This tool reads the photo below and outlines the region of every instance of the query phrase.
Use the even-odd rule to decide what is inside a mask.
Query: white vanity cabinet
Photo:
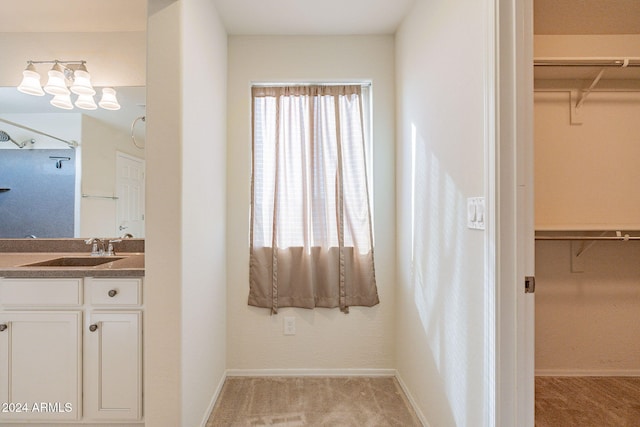
[[[142,422],[142,278],[0,278],[0,426],[10,421],[75,424],[107,422],[113,424]]]
[[[84,400],[85,417],[92,420],[137,420],[141,419],[142,401],[142,312],[139,308],[141,304],[142,286],[142,279],[105,279],[87,278],[85,283],[90,304],[85,324],[84,363],[84,387],[85,391]]]
[[[80,416],[80,402],[81,390],[79,381],[81,377],[80,329],[81,311],[42,312],[16,311],[0,313],[0,324],[7,327],[0,334],[0,422],[11,420],[29,420],[48,421],[77,420]]]
[[[78,420],[81,415],[81,371],[82,279],[50,279],[46,281],[39,279],[0,279],[0,388],[0,422],[11,420],[28,420],[49,421]]]

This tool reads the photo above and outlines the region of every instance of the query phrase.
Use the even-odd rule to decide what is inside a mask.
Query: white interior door
[[[131,234],[134,238],[140,238],[144,237],[145,224],[145,213],[144,209],[145,191],[145,161],[121,152],[117,152],[116,157],[116,184],[117,198],[116,225],[115,236],[121,236],[127,233]]]

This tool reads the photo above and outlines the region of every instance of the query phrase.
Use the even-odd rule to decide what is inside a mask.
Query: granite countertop
[[[49,278],[72,277],[144,277],[144,252],[117,252],[115,256],[123,258],[121,259],[94,266],[58,266],[54,267],[48,266],[23,266],[27,264],[36,263],[62,257],[91,257],[87,252],[0,252],[0,277],[21,278]]]

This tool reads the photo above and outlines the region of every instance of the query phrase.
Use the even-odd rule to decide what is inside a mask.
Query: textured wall
[[[568,91],[556,92],[539,92],[535,93],[535,212],[536,230],[583,230],[640,229],[640,199],[637,195],[640,173],[637,163],[640,156],[640,93],[623,93],[605,92],[591,93],[582,106],[582,125],[570,125],[570,96]]]
[[[0,238],[20,238],[32,235],[40,238],[53,237],[74,237],[75,171],[75,151],[71,149],[51,150],[47,149],[43,150],[23,148],[23,149],[0,150],[0,188],[10,188],[10,191],[0,193]],[[50,158],[52,155],[71,159],[61,163],[61,168],[56,167],[58,160]]]
[[[484,83],[483,78],[486,30],[483,24],[485,2],[473,0],[436,0],[417,2],[396,35],[396,55],[398,103],[397,178],[398,245],[397,320],[397,369],[425,418],[433,426],[474,426],[482,424],[485,387],[483,375],[484,335],[484,232],[466,228],[466,198],[484,195]]]
[[[640,154],[640,95],[634,92],[628,93],[601,92],[590,94],[583,106],[583,124],[571,126],[569,119],[569,92],[537,92],[535,96],[535,160],[536,228],[559,230],[637,230],[640,226],[640,198],[637,194],[640,175],[636,164]],[[598,242],[578,258],[572,255],[571,242],[537,241],[536,246],[536,370],[537,374],[636,375],[640,374],[640,330],[637,326],[640,309],[640,242]]]
[[[577,273],[571,272],[572,258],[570,241],[537,241],[536,249],[536,374],[573,375],[640,375],[640,329],[637,324],[640,307],[640,242],[597,242],[573,263],[585,271]]]
[[[147,117],[147,162],[146,283],[150,284],[145,291],[145,422],[147,426],[170,427],[203,425],[224,374],[226,353],[225,200],[226,196],[225,131],[226,37],[212,2],[205,0],[181,0],[155,10],[149,18]]]
[[[231,36],[229,41],[228,120],[227,264],[228,272],[228,369],[382,369],[394,367],[395,280],[394,187],[394,53],[393,36],[318,37],[249,37]],[[348,316],[338,310],[322,309],[311,310],[291,308],[281,309],[278,315],[272,316],[268,309],[247,306],[249,286],[249,233],[251,150],[251,108],[250,87],[252,82],[290,82],[355,81],[369,80],[373,82],[373,191],[374,229],[376,249],[376,271],[380,305],[371,308],[352,307]],[[294,316],[297,320],[297,335],[283,336],[283,316]]]

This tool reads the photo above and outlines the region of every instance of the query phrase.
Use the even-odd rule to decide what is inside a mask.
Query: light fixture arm
[[[39,61],[29,60],[26,62],[29,64],[61,64],[65,66],[70,65],[82,65],[86,64],[86,60],[75,60],[71,61],[63,60],[58,60],[56,59],[54,60]]]

